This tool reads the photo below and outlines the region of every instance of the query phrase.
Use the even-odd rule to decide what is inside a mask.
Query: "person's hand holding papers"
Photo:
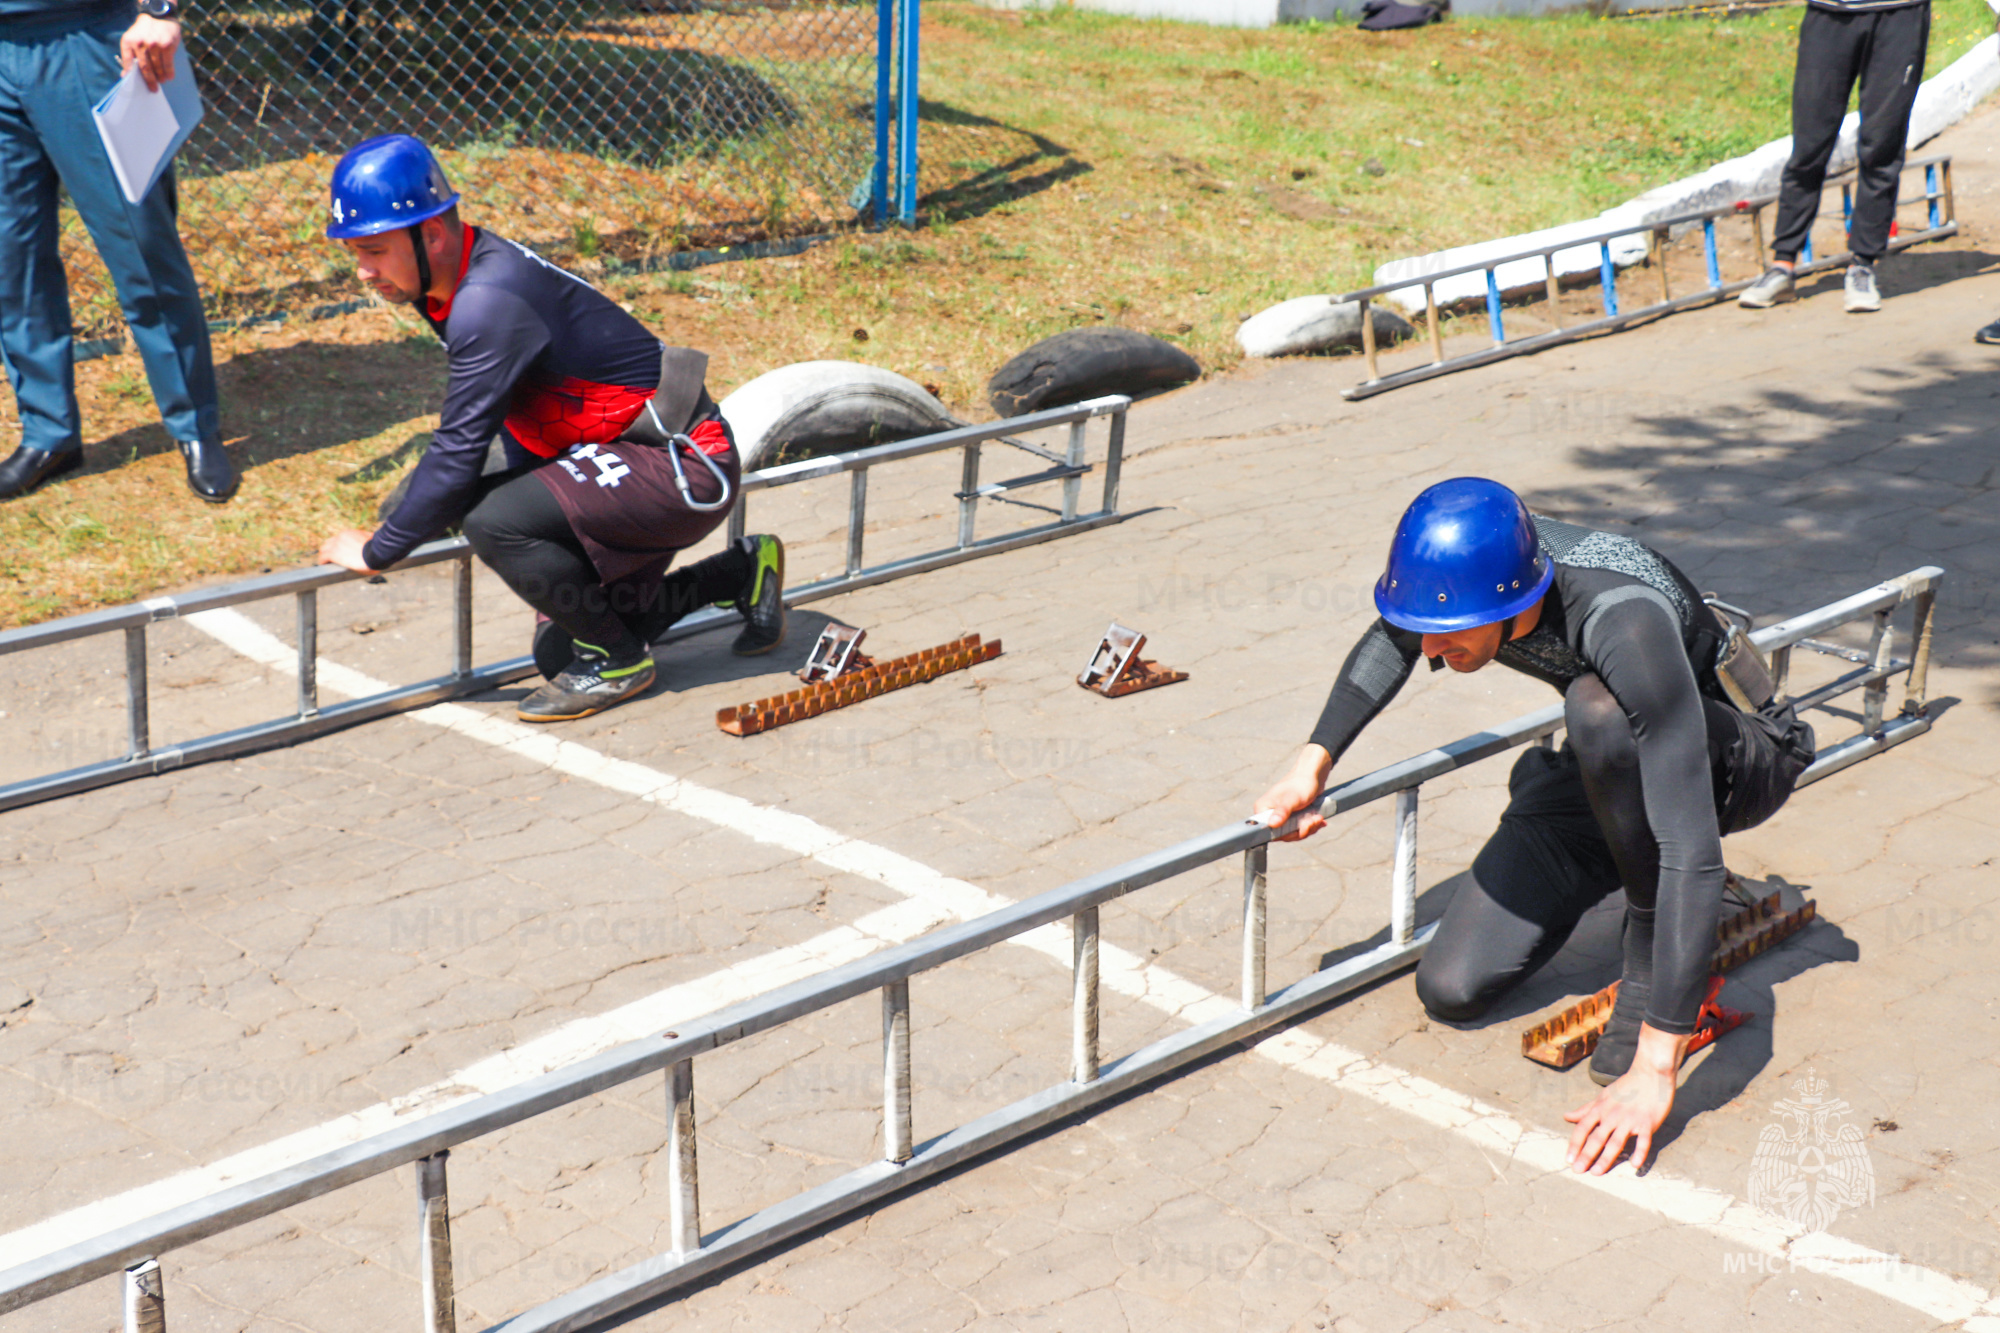
[[[156,18],[142,13],[120,39],[120,53],[123,70],[128,73],[137,68],[149,91],[157,92],[161,83],[174,77],[176,51],[182,39],[178,20]]]

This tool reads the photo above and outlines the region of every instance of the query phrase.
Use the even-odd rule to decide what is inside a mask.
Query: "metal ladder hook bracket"
[[[795,675],[808,684],[826,682],[872,665],[872,659],[857,652],[866,635],[866,630],[830,622],[823,628],[806,661]]]
[[[1140,658],[1138,654],[1148,640],[1144,634],[1113,622],[1077,679],[1078,685],[1112,698],[1189,679],[1188,672],[1164,670],[1156,662]]]

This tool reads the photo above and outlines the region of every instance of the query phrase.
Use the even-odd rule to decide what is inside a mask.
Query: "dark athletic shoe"
[[[784,549],[781,541],[772,534],[745,536],[736,544],[750,560],[752,574],[734,604],[747,623],[733,644],[732,649],[736,655],[751,656],[769,652],[781,643],[785,635],[785,606],[783,601]]]
[[[516,706],[518,718],[527,722],[546,722],[577,719],[599,713],[643,693],[656,679],[655,663],[649,654],[627,664],[614,662],[603,650],[580,642],[575,645],[577,655],[567,668]]]
[[[1600,1086],[1609,1085],[1629,1071],[1636,1056],[1636,1046],[1649,997],[1644,989],[1621,982],[1611,1017],[1592,1054],[1589,1071],[1592,1081]]]
[[[1974,336],[1975,342],[1985,345],[2000,345],[2000,319],[1978,329]]]

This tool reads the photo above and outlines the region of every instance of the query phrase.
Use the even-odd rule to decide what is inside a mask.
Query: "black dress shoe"
[[[11,499],[28,494],[48,480],[74,470],[82,464],[81,447],[64,450],[42,450],[22,446],[0,465],[0,500]]]
[[[240,484],[240,478],[220,443],[206,444],[196,441],[178,441],[178,446],[185,457],[188,489],[209,503],[223,503],[235,494]]]

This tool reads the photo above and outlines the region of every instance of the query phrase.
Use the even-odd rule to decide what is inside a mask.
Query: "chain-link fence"
[[[185,35],[207,105],[203,123],[177,160],[181,230],[215,321],[306,309],[357,297],[343,254],[323,237],[327,175],[340,152],[369,136],[394,131],[416,133],[436,150],[478,221],[591,274],[607,262],[652,262],[675,251],[826,231],[858,222],[870,204],[876,153],[877,8],[873,0],[597,0],[521,5],[489,0],[208,0],[192,8]],[[923,108],[950,146],[919,178],[927,197],[961,192],[1020,156],[1031,137],[950,109]],[[64,246],[81,338],[122,336],[116,297],[75,214],[66,212]]]

